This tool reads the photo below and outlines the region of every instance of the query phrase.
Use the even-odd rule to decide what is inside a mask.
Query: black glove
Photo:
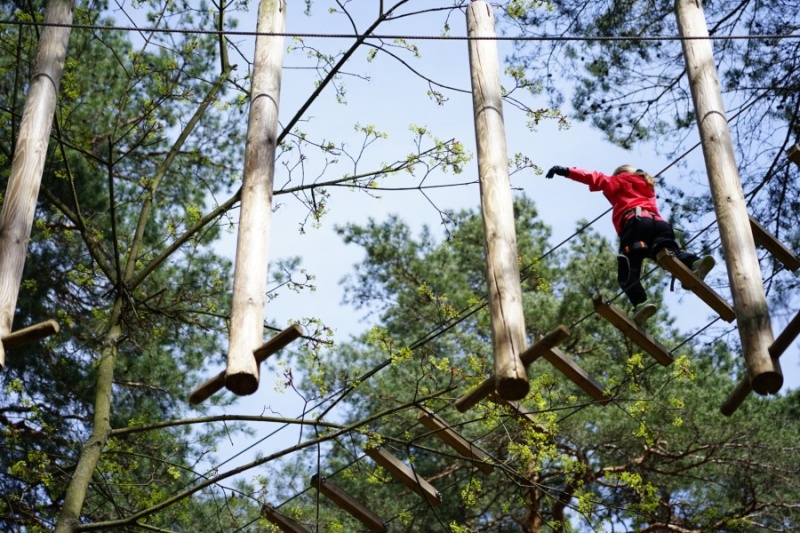
[[[548,171],[545,176],[548,179],[552,179],[555,174],[567,177],[569,172],[568,168],[561,166],[553,166]]]

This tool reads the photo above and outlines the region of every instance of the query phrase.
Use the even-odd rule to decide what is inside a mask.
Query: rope
[[[0,25],[66,27],[77,30],[102,30],[199,35],[234,36],[270,36],[333,39],[344,39],[365,38],[383,40],[424,40],[469,41],[491,40],[496,41],[544,41],[561,42],[646,41],[739,40],[765,40],[800,39],[800,34],[765,34],[714,36],[677,36],[673,35],[659,36],[559,36],[552,35],[514,36],[467,36],[382,34],[366,35],[347,33],[264,32],[235,30],[226,30],[184,29],[107,25],[50,23],[26,21],[2,20]]]

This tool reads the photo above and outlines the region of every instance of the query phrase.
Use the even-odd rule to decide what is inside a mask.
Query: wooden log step
[[[571,335],[569,331],[564,325],[560,325],[548,333],[530,347],[520,354],[520,359],[526,367],[531,365],[534,361],[544,354],[551,348],[565,340]],[[496,385],[495,375],[492,375],[475,388],[456,400],[454,404],[458,410],[463,413],[474,406],[491,393],[495,391]]]
[[[2,342],[4,349],[12,349],[34,341],[57,334],[60,330],[59,324],[54,320],[49,320],[32,325],[10,333],[2,337]]]
[[[433,506],[438,506],[442,501],[441,493],[434,488],[429,482],[420,476],[410,467],[397,458],[383,447],[374,447],[366,450],[365,453],[388,472],[410,489],[425,499],[427,503]]]
[[[387,532],[387,528],[385,522],[377,515],[372,512],[337,485],[316,474],[311,477],[311,485],[337,505],[362,523],[373,532]]]
[[[490,463],[491,459],[489,455],[477,446],[467,440],[457,432],[442,419],[434,413],[424,409],[420,409],[418,416],[418,420],[427,428],[434,431],[435,435],[452,448],[459,454],[465,458],[469,459],[478,469],[487,474],[492,472],[494,469]]]
[[[786,327],[770,346],[768,350],[772,359],[779,359],[800,332],[800,312],[798,312]],[[745,400],[752,390],[752,386],[750,380],[749,375],[745,374],[729,397],[720,407],[720,411],[723,415],[728,416],[732,415]]]
[[[5,367],[5,352],[6,350],[15,348],[49,336],[57,334],[60,330],[59,324],[54,320],[50,320],[35,324],[7,334],[0,339],[0,371]]]
[[[668,350],[648,333],[635,324],[629,316],[624,313],[621,309],[607,301],[599,295],[596,295],[593,300],[595,310],[630,339],[654,358],[660,364],[664,366],[670,365],[673,361],[673,358]]]
[[[284,532],[289,533],[306,533],[310,531],[292,518],[280,512],[276,509],[269,505],[266,504],[262,506],[261,514]]]
[[[692,271],[667,250],[661,250],[657,255],[656,260],[663,268],[680,280],[684,288],[693,292],[714,310],[721,318],[727,322],[732,322],[735,318],[735,312],[731,305],[703,281],[696,277]]]
[[[294,324],[280,332],[258,348],[253,351],[256,362],[259,364],[268,358],[267,357],[279,351],[293,341],[302,336],[304,332],[302,327],[298,324]],[[205,382],[190,394],[189,400],[191,404],[197,404],[207,399],[225,386],[225,378],[226,372],[222,370],[219,374]]]
[[[753,235],[754,241],[768,251],[774,257],[781,262],[787,270],[794,271],[800,269],[800,259],[761,224],[751,216],[749,216],[750,224]]]
[[[575,362],[556,347],[553,347],[545,353],[544,357],[547,361],[578,386],[591,397],[603,405],[607,404],[611,399],[604,392],[604,387],[600,384]]]

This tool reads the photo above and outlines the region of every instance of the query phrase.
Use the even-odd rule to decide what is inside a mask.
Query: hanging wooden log
[[[545,353],[552,347],[568,338],[570,334],[568,329],[564,325],[560,325],[525,350],[520,356],[520,361],[522,361],[524,366],[528,366]],[[491,393],[495,391],[496,380],[493,374],[476,387],[455,401],[456,408],[462,413],[471,408]]]
[[[6,349],[12,349],[22,345],[30,343],[37,340],[57,334],[60,330],[59,324],[54,320],[50,320],[32,325],[10,333],[2,337],[2,346]]]
[[[761,224],[751,216],[749,217],[751,228],[755,242],[767,250],[770,254],[781,262],[787,270],[794,271],[800,269],[800,259]]]
[[[374,447],[366,450],[365,453],[388,472],[410,489],[425,499],[428,504],[434,506],[438,506],[442,501],[442,495],[426,480],[418,475],[414,470],[382,447]]]
[[[800,312],[798,312],[769,348],[770,356],[774,359],[780,358],[785,351],[800,333]],[[722,405],[720,410],[723,415],[730,416],[736,411],[752,390],[749,376],[745,375],[728,398]]]
[[[773,394],[780,390],[783,383],[783,376],[778,360],[771,358],[768,349],[774,341],[770,316],[763,284],[763,279],[757,255],[727,119],[709,33],[701,2],[694,0],[676,0],[675,7],[682,48],[712,197],[736,315],[738,331],[745,361],[753,390],[762,395]]]
[[[495,40],[495,25],[491,5],[481,0],[471,2],[467,10],[468,35],[477,39],[469,39],[469,52],[482,210],[487,258],[487,275],[495,371],[496,389],[502,398],[517,400],[526,397],[530,387],[525,366],[519,358],[526,345],[515,223],[508,169],[508,159],[502,110],[502,91],[500,83],[497,44]]]
[[[661,250],[656,257],[657,262],[666,270],[675,276],[682,284],[684,288],[693,292],[697,295],[727,322],[732,322],[736,317],[733,307],[724,299],[702,280],[697,277],[690,269],[676,258],[673,254],[666,250]]]
[[[316,474],[311,477],[311,485],[342,509],[351,515],[362,523],[373,532],[387,532],[387,528],[385,522],[377,515],[372,512],[337,485],[329,481],[325,478]]]
[[[418,420],[427,428],[434,431],[435,435],[452,448],[459,454],[473,463],[478,469],[487,474],[492,472],[494,469],[490,462],[492,461],[489,455],[477,446],[467,440],[446,423],[444,420],[434,413],[424,409],[420,409],[418,416]]]
[[[268,272],[270,224],[271,219],[282,64],[286,7],[283,0],[261,0],[258,12],[249,117],[247,133],[241,202],[235,262],[229,346],[224,386],[238,395],[249,395],[257,390],[259,381],[259,367],[252,354],[262,340],[266,287]]]
[[[596,295],[593,300],[595,310],[603,317],[646,352],[652,356],[658,363],[664,366],[668,366],[673,362],[673,358],[668,350],[648,333],[643,330],[630,319],[621,309],[602,298],[600,295]]]
[[[271,506],[266,504],[262,506],[261,512],[264,517],[277,526],[284,532],[289,533],[306,533],[310,531],[302,525],[290,517],[280,512]]]
[[[582,368],[557,347],[553,347],[543,355],[546,360],[597,402],[603,405],[607,404],[611,399],[605,395],[603,386],[592,377]]]
[[[294,324],[279,333],[254,351],[254,358],[258,365],[265,360],[271,355],[277,352],[304,334],[303,328],[298,324]],[[217,392],[225,386],[225,370],[204,383],[191,393],[189,400],[191,404],[197,404],[204,401]]]
[[[19,134],[10,168],[9,178],[0,213],[0,338],[6,338],[11,332],[41,181],[53,122],[57,96],[61,82],[73,17],[73,2],[69,0],[48,0],[38,45],[36,60],[19,129]],[[5,349],[0,342],[0,369],[5,368]]]

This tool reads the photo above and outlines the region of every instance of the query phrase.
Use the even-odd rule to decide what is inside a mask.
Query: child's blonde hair
[[[628,173],[635,174],[642,177],[649,186],[653,189],[655,189],[655,185],[656,183],[655,178],[646,172],[631,165],[627,164],[618,167],[614,170],[613,175],[617,175],[623,173]]]

